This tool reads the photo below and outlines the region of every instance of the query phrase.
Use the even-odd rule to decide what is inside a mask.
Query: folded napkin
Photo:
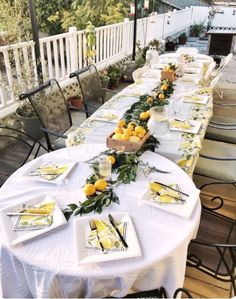
[[[67,171],[68,168],[67,165],[59,166],[54,163],[49,164],[38,167],[35,171],[31,172],[30,176],[31,175],[34,176],[38,176],[41,178],[48,180],[54,180],[60,176]]]
[[[186,202],[182,195],[177,191],[179,187],[177,184],[172,184],[166,185],[166,187],[156,182],[150,182],[149,186],[150,194],[149,192],[151,200],[157,203],[162,204],[182,204],[186,203]]]
[[[188,122],[184,121],[173,120],[171,123],[171,127],[179,129],[190,129],[191,127],[191,126]]]
[[[94,248],[101,249],[100,242],[101,242],[105,250],[123,250],[124,248],[123,244],[122,244],[116,231],[112,225],[108,222],[103,220],[98,219],[94,219],[94,222],[97,228],[97,229],[89,231],[88,240],[88,247]],[[116,223],[116,226],[124,238],[125,238],[127,222],[121,222],[120,223]]]
[[[22,210],[21,212],[34,214],[36,215],[28,215],[30,216],[25,215],[19,216],[17,221],[14,227],[14,230],[25,230],[38,229],[46,227],[51,225],[53,221],[53,213],[55,206],[55,201],[51,199],[44,199],[43,201],[37,204],[28,207]]]

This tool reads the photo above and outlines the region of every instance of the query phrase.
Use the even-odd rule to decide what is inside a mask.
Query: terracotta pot
[[[69,105],[79,108],[81,108],[83,104],[83,101],[81,97],[74,96],[69,98],[68,97],[67,101],[69,104]]]

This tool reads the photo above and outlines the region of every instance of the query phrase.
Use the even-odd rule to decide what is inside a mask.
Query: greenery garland
[[[69,204],[63,212],[67,220],[73,215],[78,215],[87,214],[93,211],[98,213],[102,212],[103,208],[108,206],[113,202],[119,204],[119,199],[113,189],[113,185],[120,183],[128,184],[132,181],[135,181],[138,173],[140,171],[147,175],[153,172],[168,173],[164,171],[160,170],[155,167],[150,167],[149,163],[144,163],[139,159],[143,152],[150,150],[154,152],[159,142],[154,136],[150,136],[146,142],[143,145],[140,150],[135,153],[128,153],[111,149],[107,150],[92,158],[86,163],[90,163],[94,173],[88,177],[85,184],[93,184],[100,178],[99,171],[99,162],[98,160],[102,155],[107,156],[112,156],[115,162],[112,166],[112,173],[118,174],[117,175],[116,181],[109,180],[106,189],[102,191],[96,191],[96,193],[88,197],[84,202],[80,202],[79,206],[75,204]],[[167,98],[173,93],[173,84],[167,80],[162,80],[161,85],[154,89],[152,95],[146,94],[140,97],[140,101],[132,105],[130,109],[125,114],[123,118],[128,124],[131,121],[146,128],[147,128],[147,119],[144,120],[140,119],[140,113],[147,111],[152,107],[161,106],[168,104]]]

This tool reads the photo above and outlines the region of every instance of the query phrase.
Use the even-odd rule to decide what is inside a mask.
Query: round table
[[[135,182],[127,185],[122,184],[114,189],[120,200],[120,205],[112,204],[102,212],[103,213],[124,211],[128,212],[132,219],[143,256],[94,264],[78,264],[76,257],[76,248],[73,236],[73,221],[80,216],[71,217],[68,223],[64,226],[13,248],[8,246],[1,237],[1,289],[3,297],[104,297],[108,296],[119,297],[125,296],[129,292],[146,290],[164,286],[171,296],[177,287],[182,287],[185,273],[187,248],[190,241],[195,236],[199,223],[201,208],[199,198],[196,198],[196,205],[190,218],[184,218],[145,204],[142,199],[142,195],[150,180],[155,179],[166,183],[171,182],[178,183],[186,193],[190,194],[197,190],[189,176],[175,164],[167,159],[155,153],[145,152],[141,158],[160,169],[169,171],[171,174],[162,174],[158,173],[152,174],[147,178],[140,174]],[[21,175],[37,160],[32,161],[16,171],[6,182],[0,190],[0,208],[10,206],[28,199],[40,194],[52,194],[61,208],[72,202],[77,203],[83,197],[82,188],[87,177],[91,172],[89,165],[83,162],[104,150],[104,145],[88,144],[63,149],[43,155],[44,160],[51,161],[55,159],[78,161],[68,178],[68,182],[64,185],[54,185],[49,183],[35,182]]]

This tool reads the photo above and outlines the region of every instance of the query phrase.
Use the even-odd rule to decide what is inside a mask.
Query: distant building
[[[169,11],[173,11],[174,9],[179,10],[183,9],[187,7],[196,6],[207,6],[209,5],[200,0],[161,0],[159,6],[159,13],[165,13]]]

